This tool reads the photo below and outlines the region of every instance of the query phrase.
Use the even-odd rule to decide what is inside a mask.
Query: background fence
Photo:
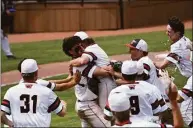
[[[186,0],[177,1],[173,0],[164,1],[162,0],[114,0],[84,0],[64,1],[58,1],[42,0],[38,0],[42,2],[27,1],[29,2],[17,2],[16,7],[17,11],[14,17],[14,22],[13,26],[15,33],[48,32],[72,31],[87,30],[104,30],[126,28],[141,27],[154,25],[163,24],[167,23],[167,19],[171,16],[175,15],[184,20],[188,20],[192,19],[192,1]]]

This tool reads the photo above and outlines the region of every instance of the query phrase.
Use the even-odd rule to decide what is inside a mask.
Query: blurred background
[[[48,32],[59,32],[87,30],[113,30],[130,28],[143,27],[151,26],[156,25],[166,24],[169,17],[174,15],[178,16],[182,20],[192,20],[192,0],[28,0],[22,1],[16,0],[12,0],[15,5],[16,11],[10,23],[9,33],[25,33]]]

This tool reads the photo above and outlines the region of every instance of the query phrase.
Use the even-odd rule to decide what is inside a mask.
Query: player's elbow
[[[64,117],[66,115],[66,111],[64,109],[56,115],[59,115],[57,116]]]
[[[88,63],[89,61],[89,60],[85,58],[81,58],[80,60],[80,64],[83,65]]]

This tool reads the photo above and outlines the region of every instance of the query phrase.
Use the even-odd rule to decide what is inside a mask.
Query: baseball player
[[[63,91],[68,89],[74,86],[78,83],[79,83],[80,79],[81,79],[80,72],[75,72],[73,76],[72,75],[72,78],[70,74],[69,77],[65,79],[59,80],[52,80],[52,82],[45,80],[41,79],[37,79],[36,82],[39,85],[44,86],[52,90],[53,91]],[[21,74],[21,65],[23,61],[27,59],[28,58],[25,58],[19,62],[18,66],[18,70]],[[8,119],[12,121],[12,115],[6,115]],[[24,82],[24,81],[22,78],[19,82],[19,84],[25,83]]]
[[[9,88],[5,95],[1,105],[1,122],[6,124],[10,126],[19,127],[48,127],[50,126],[51,118],[51,112],[55,112],[57,115],[62,117],[65,115],[66,111],[66,103],[58,98],[55,93],[46,87],[38,85],[36,81],[38,77],[38,68],[37,63],[35,60],[31,59],[25,59],[21,65],[21,74],[24,80],[24,83],[21,83],[13,87]],[[10,123],[6,117],[5,114],[12,114],[13,122],[13,124]]]
[[[161,124],[157,124],[153,123],[138,119],[133,120],[130,118],[130,114],[129,114],[132,109],[132,104],[131,104],[127,94],[126,92],[122,92],[116,91],[113,90],[110,94],[108,100],[110,108],[112,111],[115,118],[115,125],[112,127],[159,127],[163,128],[168,127],[173,127],[173,126],[169,125]],[[174,128],[175,127],[183,127],[183,123],[181,114],[176,100],[177,94],[177,89],[175,86],[171,86],[173,87],[170,87],[169,95],[173,110],[174,124]]]
[[[131,59],[134,61],[141,61],[139,62],[143,63],[144,67],[143,79],[149,83],[154,85],[159,89],[162,94],[164,98],[164,99],[168,99],[167,95],[165,93],[165,87],[164,85],[159,78],[158,72],[154,64],[150,58],[148,56],[148,46],[146,42],[142,39],[135,39],[130,43],[125,45],[128,47],[129,47],[131,55]]]
[[[75,94],[77,99],[76,104],[76,111],[81,120],[81,126],[84,127],[108,127],[110,126],[110,122],[106,121],[103,117],[103,113],[101,108],[99,107],[98,102],[98,83],[95,77],[100,74],[100,75],[109,76],[109,75],[108,71],[104,70],[103,69],[98,67],[92,63],[90,63],[83,66],[77,67],[73,67],[73,73],[77,70],[79,70],[81,72],[82,76],[80,81],[75,87]],[[79,43],[81,41],[79,37],[74,36],[72,37],[67,38],[69,39],[64,39],[63,44],[63,50],[65,54],[73,58],[74,59],[80,56],[79,52],[81,49]]]
[[[74,36],[79,36],[82,41],[81,40],[81,45],[85,48],[84,51],[84,53],[78,58],[71,61],[70,62],[71,65],[74,66],[80,66],[86,64],[88,64],[89,62],[93,62],[97,65],[95,66],[101,67],[106,66],[110,64],[110,60],[109,60],[108,56],[103,49],[96,44],[93,39],[88,37],[88,35],[84,32],[81,31],[74,34]],[[101,109],[104,109],[106,103],[108,98],[108,96],[111,90],[116,87],[116,84],[114,80],[111,76],[106,77],[102,77],[100,76],[96,78],[98,78],[100,82],[98,86],[99,88],[99,107],[100,105]]]
[[[11,51],[9,44],[8,38],[5,33],[4,29],[10,25],[10,19],[12,12],[15,12],[15,8],[11,7],[9,7],[11,3],[12,6],[13,4],[14,3],[4,0],[2,0],[1,3],[1,17],[2,21],[1,24],[2,22],[1,27],[1,43],[2,49],[9,60],[10,59],[16,59],[16,58]]]
[[[193,127],[193,123],[192,114],[193,116],[192,107],[193,107],[192,104],[193,93],[192,86],[192,75],[188,80],[185,86],[178,92],[178,96],[177,99],[180,104],[181,102],[181,110],[182,116],[184,120],[184,121],[190,128]]]
[[[153,62],[148,56],[148,46],[146,42],[142,39],[135,39],[125,46],[129,47],[131,55],[131,59],[135,61],[139,61],[139,62],[143,63],[144,67],[144,73],[143,71],[142,79],[151,84],[155,85],[160,91],[163,98],[167,103],[167,105],[168,107],[163,107],[166,109],[162,111],[167,111],[169,117],[170,114],[170,118],[168,118],[167,118],[168,123],[172,123],[171,109],[169,108],[167,108],[171,106],[170,105],[169,100],[167,95],[165,89],[167,89],[168,84],[162,81],[161,82],[161,77],[159,73],[159,71],[155,66]]]
[[[184,36],[184,24],[176,17],[172,17],[168,20],[167,31],[168,32],[166,32],[168,36],[171,41],[170,52],[168,55],[161,64],[155,63],[156,67],[161,69],[165,69],[168,65],[175,64],[177,68],[178,68],[180,72],[183,76],[188,77],[192,76],[192,63],[188,58],[192,49],[192,43],[188,38]]]
[[[69,75],[66,79],[58,80],[51,80],[49,81],[41,79],[37,79],[36,83],[38,83],[40,85],[45,86],[54,91],[63,91],[68,89],[74,86],[78,83],[79,83],[80,79],[80,77],[81,77],[79,72],[75,72],[73,76]],[[23,61],[22,59],[18,65],[18,71],[21,72],[21,65],[24,60],[26,60],[26,58],[23,59]],[[22,78],[19,83],[25,82],[24,81]]]
[[[123,83],[126,83],[112,90],[111,92],[123,92],[127,94],[129,98],[131,106],[131,117],[134,118],[139,118],[150,121],[156,119],[152,117],[154,116],[152,115],[158,115],[161,110],[161,106],[159,101],[163,100],[163,103],[164,105],[165,103],[160,94],[158,89],[155,86],[148,83],[144,81],[136,81],[136,77],[138,72],[137,63],[134,61],[124,61],[121,69],[122,75],[125,82]],[[110,109],[108,105],[109,104],[107,104],[104,110],[105,115],[109,116],[108,117],[108,118],[112,116],[111,112],[110,114]]]

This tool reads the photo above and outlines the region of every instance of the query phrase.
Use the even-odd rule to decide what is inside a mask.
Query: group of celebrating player
[[[64,91],[74,86],[76,98],[77,98],[75,107],[77,114],[80,118],[82,127],[164,127],[168,126],[183,127],[185,122],[188,127],[193,127],[192,116],[192,99],[193,95],[192,86],[192,60],[191,56],[192,52],[192,42],[184,36],[184,24],[176,17],[171,17],[168,22],[167,29],[167,35],[171,41],[170,52],[165,58],[163,63],[154,63],[148,56],[148,44],[142,39],[135,39],[126,45],[128,48],[131,55],[131,60],[127,60],[123,62],[115,61],[111,61],[103,49],[90,37],[84,32],[77,32],[72,36],[64,39],[62,47],[64,53],[72,58],[69,65],[69,75],[66,79],[46,81],[38,78],[38,67],[37,62],[33,59],[25,59],[20,62],[18,66],[18,69],[21,73],[23,79],[15,86],[10,88],[5,95],[1,105],[1,122],[10,126],[19,127],[49,127],[51,120],[51,112],[55,112],[58,116],[64,116],[66,112],[66,105],[65,101],[59,99],[53,91]],[[188,78],[186,85],[179,91],[165,68],[170,65],[175,65],[179,70],[182,75]],[[7,114],[11,115],[11,120],[7,118]]]

